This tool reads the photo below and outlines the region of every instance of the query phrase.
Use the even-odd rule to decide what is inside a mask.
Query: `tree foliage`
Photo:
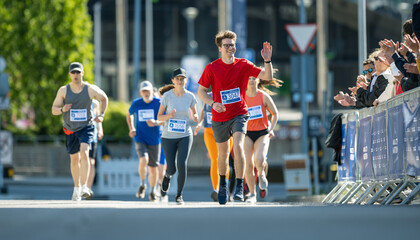
[[[18,133],[13,123],[13,119],[25,118],[22,108],[29,105],[35,111],[35,127],[19,133],[31,134],[56,134],[60,132],[62,118],[51,114],[51,107],[59,87],[69,82],[68,67],[71,62],[77,61],[83,63],[85,72],[84,80],[93,82],[94,50],[92,42],[92,20],[88,13],[87,0],[4,0],[0,0],[0,53],[6,60],[7,64],[6,71],[10,77],[10,89],[11,109],[4,113],[2,119],[8,119],[6,128]]]

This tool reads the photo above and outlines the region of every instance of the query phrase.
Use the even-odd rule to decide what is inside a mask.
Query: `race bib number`
[[[87,109],[70,109],[70,121],[75,122],[87,121]]]
[[[222,104],[230,104],[235,103],[241,101],[239,86],[238,88],[227,90],[222,91],[220,92],[222,100]]]
[[[263,114],[262,109],[260,105],[256,106],[250,107],[248,109],[249,116],[250,114],[249,120],[251,120],[258,119],[263,117]]]
[[[147,109],[143,110],[139,110],[138,113],[138,120],[139,122],[143,122],[145,121],[154,119],[154,110],[152,109]]]
[[[207,124],[211,125],[212,123],[212,113],[211,112],[207,112],[206,116],[207,118]]]
[[[169,122],[168,126],[168,130],[169,132],[184,133],[186,132],[186,127],[187,123],[186,120],[170,119]]]

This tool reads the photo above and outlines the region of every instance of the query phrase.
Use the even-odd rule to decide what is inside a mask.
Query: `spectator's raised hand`
[[[359,87],[357,86],[353,86],[355,87],[350,87],[348,88],[352,93],[353,96],[356,95],[357,91]]]
[[[368,82],[365,76],[363,75],[359,75],[357,78],[357,82],[355,83],[360,82],[362,82],[367,84]]]
[[[385,39],[379,42],[379,43],[381,50],[387,54],[391,55],[392,56],[395,52],[397,48],[398,50],[398,43],[399,42],[395,43],[391,40]]]
[[[339,104],[343,106],[354,106],[356,105],[356,101],[355,99],[351,97],[347,94],[348,98],[347,96],[345,99],[338,101]]]
[[[358,82],[358,84],[357,84],[360,89],[360,87],[363,88],[365,91],[367,89],[368,85],[368,83],[366,82]]]
[[[341,90],[335,97],[334,95],[334,100],[338,102],[339,101],[344,99],[344,94]]]
[[[404,69],[409,73],[415,74],[419,74],[418,67],[417,69],[417,64],[415,63],[408,63],[404,64]]]
[[[405,34],[404,37],[404,44],[413,51],[416,52],[420,51],[419,50],[419,43],[416,37],[412,38],[409,34]]]
[[[401,45],[399,49],[398,50],[399,53],[404,56],[407,56],[407,52],[411,51],[411,49],[410,49],[403,43],[401,43]]]

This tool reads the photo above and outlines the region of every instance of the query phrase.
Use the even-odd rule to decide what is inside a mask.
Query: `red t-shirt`
[[[199,84],[206,88],[211,87],[213,94],[213,100],[223,104],[226,108],[226,112],[218,113],[214,110],[212,110],[212,121],[218,122],[222,122],[230,120],[239,115],[248,114],[247,106],[245,102],[245,97],[249,76],[257,77],[262,69],[245,59],[236,58],[232,64],[225,64],[220,58],[207,65],[199,81]]]

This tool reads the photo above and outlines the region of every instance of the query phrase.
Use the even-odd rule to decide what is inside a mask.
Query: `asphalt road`
[[[0,200],[0,225],[1,239],[73,239],[197,239],[201,240],[212,239],[315,239],[323,240],[334,239],[346,240],[351,239],[379,239],[383,240],[408,239],[419,239],[420,205],[400,206],[380,206],[326,205],[310,203],[296,203],[290,204],[268,203],[249,204],[243,203],[229,203],[223,206],[213,202],[188,202],[184,205],[177,205],[173,203],[156,203],[132,201],[95,200],[91,201],[73,202],[69,200]]]
[[[98,200],[75,202],[70,200],[72,190],[71,179],[65,178],[43,179],[30,178],[17,180],[9,185],[9,194],[0,196],[0,240],[19,239],[37,239],[41,240],[56,239],[64,240],[85,239],[163,239],[167,240],[188,239],[206,240],[211,239],[265,239],[330,240],[379,239],[383,240],[410,239],[420,239],[420,204],[403,206],[361,205],[330,205],[312,201],[301,201],[287,202],[277,199],[285,199],[285,185],[272,183],[269,187],[269,196],[266,201],[253,204],[230,202],[223,206],[210,201],[211,184],[208,177],[191,176],[187,182],[184,193],[185,205],[174,204],[174,189],[170,191],[169,203],[153,203],[135,198],[134,193],[130,195],[121,195],[99,196]]]

